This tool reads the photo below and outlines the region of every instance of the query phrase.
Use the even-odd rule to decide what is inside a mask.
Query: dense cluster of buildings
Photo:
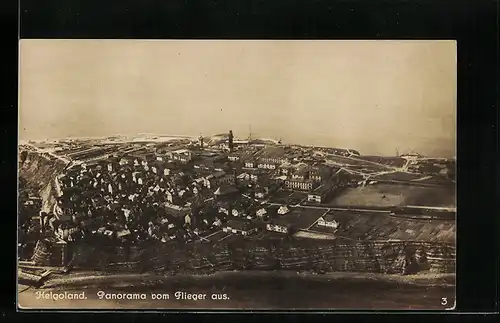
[[[245,142],[232,142],[231,134],[227,139],[224,147],[205,147],[200,143],[194,147],[184,146],[143,149],[106,149],[106,156],[99,158],[94,150],[89,150],[93,155],[76,162],[57,178],[57,187],[60,192],[53,210],[39,215],[44,236],[52,236],[64,241],[74,241],[96,237],[116,242],[135,242],[150,239],[166,242],[171,240],[190,241],[212,230],[221,230],[247,236],[261,229],[288,234],[290,227],[283,215],[289,212],[287,206],[273,208],[265,202],[277,191],[308,191],[308,201],[322,203],[349,181],[345,174],[324,164],[307,151],[278,145],[258,147]]]

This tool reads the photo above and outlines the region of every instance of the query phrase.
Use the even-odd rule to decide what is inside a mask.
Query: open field
[[[373,176],[372,179],[375,180],[392,180],[411,181],[416,180],[424,177],[424,175],[414,173],[400,172],[393,172],[391,173],[387,173],[379,175]]]
[[[422,183],[423,184],[428,184],[443,185],[452,186],[453,182],[443,177],[437,176],[431,176],[413,173],[397,172],[392,173],[387,173],[379,175],[376,175],[371,178],[374,180],[378,180],[401,181],[406,181],[413,182],[416,184]]]
[[[328,205],[335,206],[373,206],[388,207],[395,206],[416,205],[429,206],[452,207],[456,206],[455,197],[455,189],[448,187],[423,187],[394,184],[378,184],[374,185],[368,185],[364,187],[349,188],[335,198],[330,201]]]
[[[328,209],[315,209],[296,207],[297,208],[292,208],[291,212],[279,217],[285,219],[286,219],[297,228],[304,229],[308,228],[324,214]]]
[[[387,214],[379,213],[356,212],[342,211],[329,211],[333,219],[339,223],[338,229],[336,230],[335,235],[340,237],[358,240],[395,240],[418,241],[425,241],[445,243],[455,243],[456,239],[456,225],[454,221],[431,220],[403,219],[394,217]],[[334,232],[329,228],[321,228],[315,225],[311,230],[323,232]]]
[[[364,159],[359,158],[359,156],[351,157],[346,157],[334,155],[328,155],[326,159],[331,162],[336,163],[343,165],[359,166],[374,167],[378,167],[381,169],[386,170],[389,168],[394,167],[394,166],[383,163],[378,163],[378,162],[374,160]]]
[[[398,157],[393,157],[373,156],[356,156],[356,158],[373,162],[399,168],[405,165],[406,161],[405,159]]]

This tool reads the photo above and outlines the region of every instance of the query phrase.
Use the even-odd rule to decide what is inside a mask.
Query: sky
[[[19,139],[23,140],[147,133],[178,135],[213,135],[233,130],[235,137],[247,138],[251,129],[252,137],[281,139],[285,143],[292,143],[357,149],[363,154],[393,155],[406,152],[416,152],[430,156],[455,157],[456,121],[456,43],[452,41],[294,41],[138,40],[24,40],[20,42],[19,76]]]

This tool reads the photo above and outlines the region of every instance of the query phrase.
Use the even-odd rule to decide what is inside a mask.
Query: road
[[[348,211],[367,212],[388,213],[391,211],[372,209],[368,208],[358,209],[360,208],[352,209],[354,208],[333,207],[320,206],[304,205],[296,204],[289,207],[296,208],[303,208],[327,210],[344,211]],[[281,206],[284,204],[267,202],[266,204],[273,206]]]

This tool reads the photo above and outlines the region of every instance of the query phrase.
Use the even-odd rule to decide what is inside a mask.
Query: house
[[[218,212],[221,213],[228,215],[231,211],[231,207],[229,203],[225,202],[227,203],[220,203],[219,205]]]
[[[286,206],[280,206],[277,212],[277,214],[282,215],[284,215],[290,212],[289,208]]]
[[[238,220],[230,220],[223,228],[224,233],[225,232],[230,232],[234,234],[249,235],[257,231],[257,228],[250,221]]]
[[[261,208],[256,211],[256,216],[260,218],[263,218],[267,213],[266,209],[265,208]]]
[[[244,215],[244,210],[240,208],[233,208],[231,211],[231,215],[235,217],[237,217],[241,215]]]
[[[266,230],[280,233],[287,234],[291,232],[291,225],[287,223],[279,221],[273,221],[273,223],[270,223],[266,224]]]
[[[217,216],[212,224],[212,227],[220,227],[222,224],[221,220],[220,220]]]
[[[339,225],[339,223],[333,218],[333,214],[326,214],[318,219],[317,224],[317,225],[330,228],[337,229]]]

